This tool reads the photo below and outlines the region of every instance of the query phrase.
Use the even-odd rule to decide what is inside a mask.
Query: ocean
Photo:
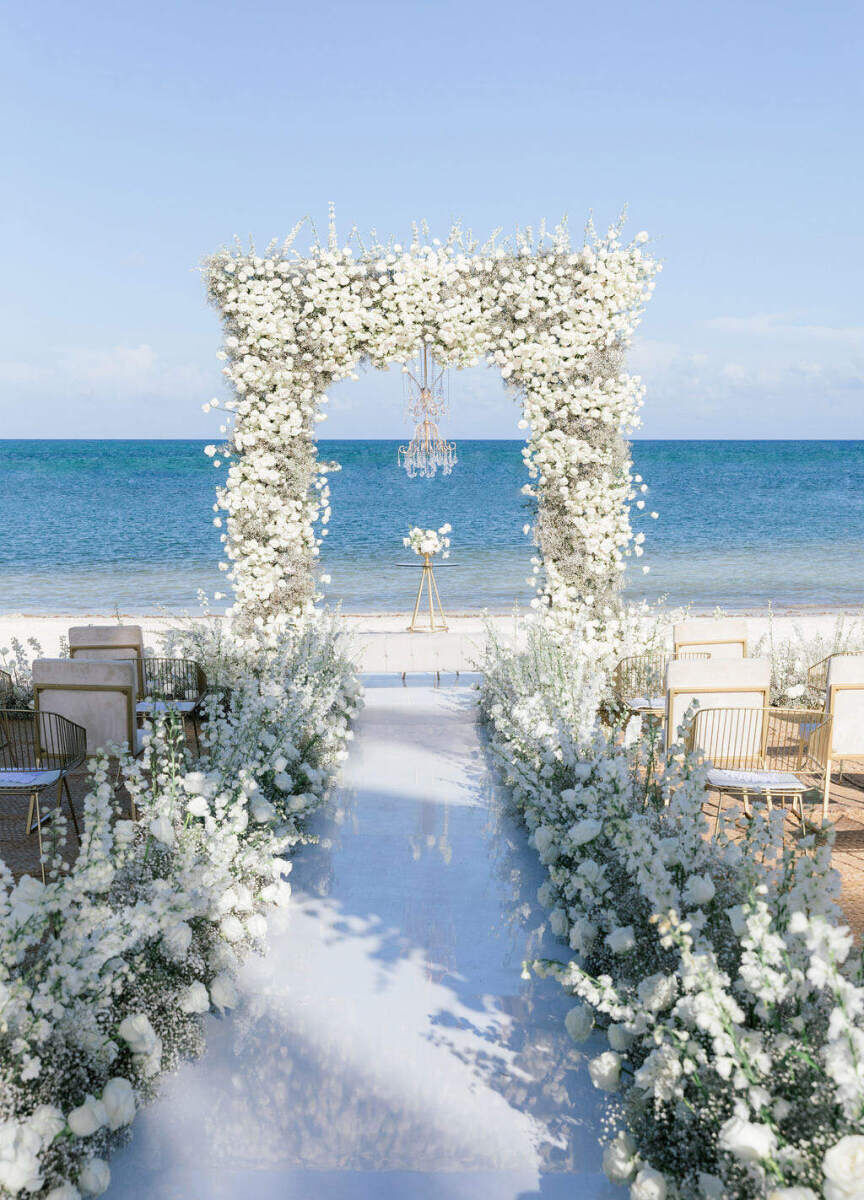
[[[709,609],[719,606],[728,610],[857,608],[864,605],[864,441],[636,441],[632,447],[636,468],[649,485],[644,514],[656,509],[659,519],[642,516],[634,523],[646,533],[646,554],[627,571],[626,595]],[[200,441],[0,441],[0,612],[29,614],[199,611],[198,593],[225,589],[224,576],[218,571],[219,531],[212,525],[214,490],[225,470],[214,469]],[[334,512],[322,551],[323,565],[332,578],[326,594],[347,612],[403,611],[414,602],[417,560],[401,546],[409,524],[453,526],[451,557],[437,572],[444,607],[453,613],[484,608],[500,612],[529,600],[531,541],[521,530],[532,513],[520,490],[526,479],[518,441],[464,441],[457,445],[458,462],[451,476],[409,480],[396,463],[397,441],[321,441],[321,457],[341,462],[342,470],[330,477]]]

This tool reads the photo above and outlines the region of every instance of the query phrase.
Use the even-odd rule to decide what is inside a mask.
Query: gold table
[[[432,560],[433,556],[429,554],[422,554],[423,560],[421,567],[421,575],[411,621],[408,632],[430,633],[448,631],[448,626],[435,579]],[[425,584],[428,595],[428,627],[424,624],[418,624],[418,616]],[[400,563],[399,566],[414,568],[414,564]],[[457,564],[438,564],[452,566]]]

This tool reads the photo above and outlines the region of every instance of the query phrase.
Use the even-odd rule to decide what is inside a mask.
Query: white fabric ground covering
[[[38,770],[30,771],[8,770],[0,770],[0,791],[4,788],[42,788],[58,781],[61,774],[59,770]]]
[[[625,1196],[602,1178],[597,1137],[602,1100],[588,1079],[584,1058],[606,1048],[598,1034],[581,1049],[567,1038],[563,1020],[571,1002],[552,980],[521,980],[521,961],[539,954],[567,957],[565,948],[549,936],[535,893],[544,873],[521,828],[502,812],[483,756],[475,720],[476,694],[466,687],[402,687],[397,679],[369,689],[334,818],[319,818],[322,843],[300,852],[292,878],[296,899],[285,920],[273,924],[267,956],[249,961],[242,972],[242,1005],[226,1020],[208,1019],[207,1054],[165,1083],[162,1097],[134,1122],[131,1145],[115,1158],[109,1200],[494,1200]]]

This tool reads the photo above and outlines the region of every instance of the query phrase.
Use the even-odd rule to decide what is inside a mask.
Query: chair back
[[[699,749],[715,768],[736,771],[765,771],[796,774],[809,768],[822,774],[826,768],[829,754],[831,717],[819,710],[764,708],[724,708],[699,708],[687,733],[686,743],[688,750]]]
[[[8,709],[0,711],[0,770],[34,771],[39,770],[72,770],[83,762],[86,756],[86,732],[84,728],[55,713]]]
[[[668,662],[666,679],[666,720],[667,742],[674,741],[688,707],[695,701],[703,708],[767,708],[769,703],[771,665],[768,659],[712,659],[706,660],[681,659]]]
[[[143,667],[143,629],[137,625],[109,625],[105,626],[90,625],[70,628],[68,632],[70,658],[94,660],[130,660],[135,662],[138,696],[144,696],[145,681]]]
[[[696,651],[707,652],[711,658],[738,659],[747,657],[747,645],[748,631],[746,622],[740,619],[727,619],[695,619],[678,623],[673,626],[674,651],[676,658],[681,657],[683,651]]]
[[[136,663],[130,660],[36,659],[32,667],[35,708],[41,712],[54,712],[86,729],[87,752],[91,753],[111,743],[127,743],[132,753],[137,753],[138,747],[135,702],[137,692]]]
[[[198,701],[207,689],[207,681],[202,667],[195,660],[160,657],[148,657],[143,660],[145,696],[154,700],[175,701]]]
[[[844,655],[831,656],[828,666],[826,692],[826,709],[833,716],[832,752],[835,757],[848,756],[864,756],[864,655]]]

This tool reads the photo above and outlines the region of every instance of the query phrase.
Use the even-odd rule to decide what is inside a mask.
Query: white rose
[[[235,1007],[238,1001],[238,993],[231,976],[224,972],[217,975],[211,983],[210,988],[211,1001],[216,1008],[223,1009]]]
[[[31,1129],[35,1131],[40,1138],[44,1146],[50,1145],[56,1137],[66,1126],[66,1121],[61,1110],[55,1106],[44,1104],[36,1108],[29,1119],[28,1124]]]
[[[274,784],[281,792],[289,792],[293,785],[293,780],[288,774],[284,772],[277,772],[274,776]]]
[[[129,1046],[134,1054],[151,1054],[159,1040],[146,1014],[138,1013],[126,1017],[121,1023],[118,1029],[118,1034]]]
[[[664,1175],[650,1167],[644,1167],[638,1173],[630,1188],[630,1200],[665,1200],[667,1193],[667,1187]]]
[[[687,880],[683,892],[683,898],[688,905],[698,907],[710,902],[714,897],[716,889],[712,880],[708,875],[692,875]]]
[[[635,946],[635,937],[633,929],[630,925],[626,927],[619,927],[611,931],[607,936],[605,940],[607,945],[612,952],[616,954],[622,954],[627,952]]]
[[[589,953],[592,947],[598,931],[596,925],[585,917],[579,917],[570,928],[569,941],[570,945],[573,950],[580,953]]]
[[[131,1084],[127,1079],[118,1076],[110,1079],[104,1086],[101,1099],[106,1111],[108,1127],[113,1131],[131,1123],[135,1116],[136,1106],[134,1091]]]
[[[571,1039],[576,1042],[583,1042],[590,1034],[595,1022],[593,1009],[589,1005],[577,1004],[569,1010],[565,1018],[565,1026]]]
[[[208,1012],[210,1005],[209,997],[206,988],[201,982],[197,981],[191,984],[178,995],[178,1007],[184,1012],[190,1014]]]
[[[864,1195],[864,1135],[847,1135],[826,1153],[823,1159],[823,1168],[825,1179],[824,1195],[826,1200],[860,1200]]]
[[[749,1122],[738,1116],[733,1116],[726,1121],[720,1129],[719,1138],[719,1146],[744,1162],[755,1162],[772,1157],[777,1146],[776,1136],[769,1126]]]
[[[204,818],[210,813],[210,804],[206,797],[196,794],[191,797],[186,806],[188,813],[195,817]]]
[[[625,1184],[631,1179],[638,1164],[636,1156],[637,1147],[632,1137],[627,1132],[621,1131],[604,1149],[602,1159],[603,1170],[611,1182],[618,1184]]]
[[[183,921],[178,921],[166,929],[161,938],[161,947],[168,958],[175,960],[181,960],[186,956],[192,941],[192,931],[189,925]]]
[[[67,1123],[74,1134],[79,1137],[86,1137],[90,1136],[107,1123],[108,1119],[104,1103],[88,1095],[83,1104],[74,1109],[68,1114]]]
[[[50,1190],[46,1195],[45,1200],[80,1200],[81,1194],[75,1186],[69,1183],[64,1183]]]
[[[276,815],[276,810],[274,806],[262,796],[256,796],[250,807],[253,820],[258,823],[263,823],[274,820]]]
[[[589,1062],[588,1067],[591,1080],[595,1087],[602,1090],[613,1091],[617,1089],[620,1075],[621,1059],[618,1054],[610,1050],[603,1053]]]
[[[102,1158],[94,1157],[86,1162],[78,1177],[78,1186],[85,1195],[99,1196],[107,1189],[110,1182],[110,1170],[108,1164]]]
[[[233,914],[229,914],[223,918],[220,924],[220,930],[223,937],[230,942],[236,942],[242,939],[245,933],[243,925],[237,916]]]
[[[204,794],[208,789],[208,782],[207,777],[204,772],[198,771],[188,772],[182,781],[184,789],[191,795],[195,795]]]
[[[676,996],[677,988],[675,977],[657,973],[642,980],[638,986],[638,995],[644,1006],[654,1012],[659,1012],[668,1008],[673,1002]]]
[[[263,915],[259,913],[254,913],[246,919],[246,929],[249,936],[258,941],[263,940],[267,932],[267,922]]]

